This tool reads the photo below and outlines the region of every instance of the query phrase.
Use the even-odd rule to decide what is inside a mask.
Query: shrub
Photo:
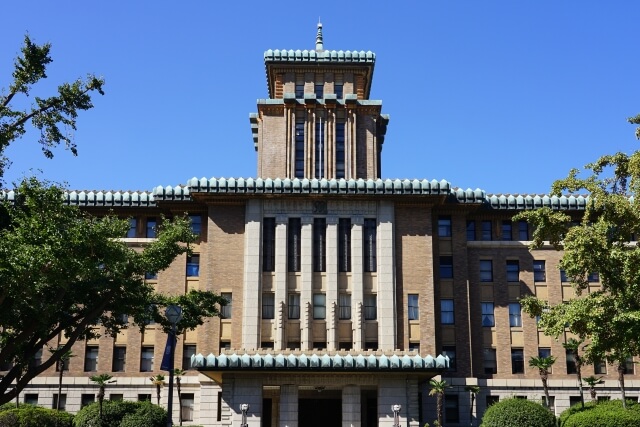
[[[82,408],[76,415],[73,426],[78,427],[87,427],[99,425],[102,427],[118,427],[122,426],[137,427],[163,427],[166,423],[166,411],[162,408],[147,401],[143,402],[121,401],[113,401],[105,400],[103,403],[103,413],[102,422],[100,425],[99,412],[99,403],[95,402]]]
[[[604,401],[597,404],[585,404],[584,410],[579,405],[575,405],[563,412],[560,419],[562,427],[634,427],[640,425],[640,405],[632,401],[627,401],[627,409],[623,409],[621,400],[614,400],[610,401]]]
[[[556,427],[556,417],[546,408],[538,403],[523,399],[510,398],[499,401],[488,408],[483,417],[481,427]]]
[[[0,413],[0,427],[71,427],[73,418],[73,415],[63,411],[58,411],[37,406],[31,405],[24,405],[19,408],[15,408],[4,410]]]

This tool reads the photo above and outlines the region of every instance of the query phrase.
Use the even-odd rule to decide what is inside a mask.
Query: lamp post
[[[165,357],[168,350],[169,352],[169,362],[167,367],[163,360],[162,368],[169,371],[169,383],[167,417],[167,427],[172,427],[173,425],[172,417],[173,401],[174,364],[175,348],[177,339],[176,334],[176,326],[182,318],[182,308],[176,305],[169,305],[166,309],[165,314],[168,320],[171,324],[171,330],[168,337],[167,346],[165,349]]]
[[[249,409],[249,404],[248,404],[244,403],[246,404],[241,404],[240,407],[242,414],[242,420],[241,427],[248,427],[247,420],[247,413]]]
[[[397,404],[391,406],[391,408],[394,414],[394,427],[400,427],[400,424],[399,413],[401,409],[401,405]]]

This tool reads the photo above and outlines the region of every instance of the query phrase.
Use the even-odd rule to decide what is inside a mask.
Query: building
[[[574,362],[560,343],[541,334],[534,319],[522,315],[519,298],[532,293],[555,304],[574,296],[571,286],[557,266],[561,255],[550,247],[530,252],[528,224],[510,220],[520,210],[551,206],[579,218],[586,202],[583,198],[516,195],[488,195],[480,190],[458,190],[445,181],[382,179],[382,151],[389,117],[382,113],[382,101],[369,99],[375,62],[374,53],[324,50],[320,24],[315,49],[300,51],[267,50],[265,58],[269,98],[260,100],[250,121],[257,158],[256,179],[192,179],[184,186],[155,188],[152,192],[69,192],[67,201],[100,216],[111,210],[132,220],[127,242],[134,247],[153,239],[158,218],[188,212],[200,239],[192,256],[180,256],[170,268],[149,279],[162,291],[213,290],[231,301],[217,318],[180,338],[175,358],[190,372],[182,380],[183,403],[181,410],[185,425],[226,426],[241,424],[243,404],[248,404],[247,421],[249,426],[393,426],[396,404],[402,425],[416,427],[435,420],[435,399],[429,396],[428,379],[440,374],[452,387],[446,397],[446,426],[468,426],[470,413],[480,417],[487,405],[503,397],[518,396],[539,400],[543,394],[538,372],[526,363],[532,355],[557,355],[549,383],[556,414],[578,400]],[[158,372],[166,336],[150,324],[143,333],[132,327],[116,337],[76,344],[61,398],[70,412],[95,399],[96,389],[87,379],[92,373],[110,372],[118,381],[106,391],[111,399],[151,399],[155,389],[148,378]],[[50,407],[57,399],[57,373],[35,379],[20,398]],[[603,375],[607,380],[599,396],[618,396],[616,372],[602,364],[584,367],[584,375]],[[637,398],[640,382],[630,359],[627,381],[628,395]],[[481,391],[473,409],[467,385],[480,385]],[[593,290],[599,287],[597,274],[593,274]]]

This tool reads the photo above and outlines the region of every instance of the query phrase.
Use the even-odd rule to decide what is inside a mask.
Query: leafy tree
[[[596,402],[596,386],[603,383],[602,377],[589,376],[582,379],[588,385],[590,393],[591,398],[594,403]]]
[[[161,392],[161,388],[164,386],[165,376],[161,374],[158,374],[154,376],[149,378],[152,383],[155,387],[156,389],[157,401],[157,405],[160,405]]]
[[[72,357],[75,357],[71,351],[66,351],[61,354],[60,358],[57,362],[57,368],[59,372],[58,385],[58,397],[56,403],[56,410],[60,410],[61,397],[62,385],[62,381],[64,373],[65,368],[67,367],[69,362]],[[59,349],[50,349],[51,352],[55,352]]]
[[[79,111],[93,108],[91,93],[95,91],[103,95],[104,79],[89,74],[85,79],[79,79],[71,83],[64,83],[59,86],[57,95],[45,98],[35,97],[35,101],[28,109],[12,108],[11,103],[21,96],[28,97],[33,86],[41,80],[47,78],[47,67],[52,61],[50,54],[51,45],[47,43],[41,45],[35,44],[27,34],[21,49],[21,54],[15,59],[12,80],[7,89],[0,94],[0,180],[10,162],[3,154],[8,145],[25,134],[29,123],[40,132],[39,142],[46,157],[53,158],[53,148],[63,143],[74,155],[77,155],[77,147],[68,131],[76,129],[76,122]],[[22,99],[18,103],[27,104]]]
[[[443,380],[439,381],[431,378],[430,383],[431,389],[429,393],[432,397],[434,394],[437,398],[437,421],[439,426],[444,426],[443,421],[444,401],[446,389],[449,388],[447,382]]]
[[[465,391],[467,391],[471,393],[471,403],[469,411],[470,426],[473,426],[473,415],[474,403],[477,395],[480,391],[481,390],[479,386],[475,385],[469,385],[465,386]]]
[[[498,402],[490,406],[485,412],[482,419],[481,427],[556,427],[556,418],[554,414],[539,403],[524,399],[512,398],[502,399]]]
[[[548,388],[548,378],[549,372],[556,359],[554,356],[547,356],[545,357],[531,357],[529,361],[529,366],[537,368],[539,372],[541,378],[545,396],[545,406],[549,409],[549,400],[550,400]]]
[[[640,114],[637,115],[629,118],[628,117],[628,122],[632,124],[636,124],[640,125]],[[637,127],[635,133],[637,139],[640,139],[640,127]]]
[[[179,368],[174,368],[174,377],[175,377],[178,396],[180,410],[179,413],[179,425],[182,426],[182,409],[181,411],[182,405],[181,382],[181,377],[187,373],[186,371]]]
[[[571,352],[574,358],[576,367],[576,372],[578,380],[579,389],[581,402],[581,406],[584,407],[584,395],[582,381],[581,368],[583,363],[582,358],[579,353],[579,349],[583,342],[574,338],[570,338],[562,345],[565,349]]]
[[[99,386],[98,398],[99,408],[99,417],[102,421],[103,405],[105,394],[106,385],[113,383],[116,381],[111,375],[105,373],[105,374],[94,375],[90,377],[90,380]]]
[[[164,316],[162,306],[177,304],[183,308],[183,317],[178,326],[179,333],[202,324],[205,318],[218,315],[218,305],[227,301],[212,292],[194,291],[178,296],[169,296],[157,292],[144,279],[145,272],[156,272],[169,266],[176,256],[189,250],[188,243],[194,239],[187,218],[176,218],[172,221],[163,221],[158,237],[140,252],[130,248],[121,238],[128,229],[127,221],[108,216],[97,218],[63,203],[63,188],[30,179],[22,183],[13,202],[0,202],[0,217],[5,220],[0,226],[0,333],[0,364],[14,364],[0,380],[0,404],[10,401],[35,377],[58,362],[77,340],[92,339],[104,334],[113,336],[128,326],[126,317],[131,316],[133,325],[143,326],[153,319],[168,333],[172,326]],[[37,367],[28,363],[39,350],[56,340],[62,334],[67,341]]]

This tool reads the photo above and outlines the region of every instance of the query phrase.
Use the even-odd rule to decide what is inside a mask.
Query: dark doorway
[[[263,404],[262,406],[263,410],[261,418],[261,427],[272,427],[272,399],[270,398],[263,398]]]
[[[342,404],[341,399],[328,399],[320,398],[318,399],[299,399],[299,421],[297,425],[307,427],[341,427]]]
[[[363,390],[361,396],[361,402],[362,412],[361,414],[362,426],[371,427],[378,427],[378,407],[377,392],[374,390]]]

